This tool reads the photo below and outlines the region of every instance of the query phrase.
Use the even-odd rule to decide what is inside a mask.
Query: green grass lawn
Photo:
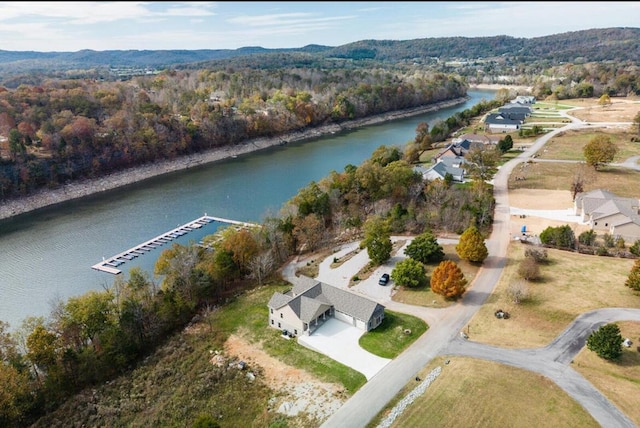
[[[275,291],[283,292],[290,288],[290,285],[277,285],[265,286],[246,294],[210,315],[209,323],[223,335],[238,334],[251,343],[261,348],[270,355],[289,365],[303,369],[315,375],[324,381],[342,384],[351,394],[361,387],[366,381],[366,377],[362,374],[317,352],[311,350],[300,345],[294,340],[282,340],[280,330],[268,327],[268,310],[267,303]]]
[[[362,348],[380,357],[393,359],[401,353],[423,334],[428,329],[428,325],[420,319],[413,316],[385,310],[385,318],[382,324],[375,329],[361,336],[359,343]]]

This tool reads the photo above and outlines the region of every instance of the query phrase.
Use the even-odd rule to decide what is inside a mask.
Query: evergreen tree
[[[459,257],[470,262],[479,263],[483,262],[488,257],[488,250],[484,241],[484,238],[478,229],[472,225],[463,232],[455,249]]]
[[[633,266],[625,283],[626,286],[631,288],[636,291],[640,291],[640,259],[635,261],[634,266]]]
[[[460,296],[464,293],[467,282],[461,270],[455,262],[448,260],[444,260],[436,267],[432,273],[430,281],[430,285],[433,292],[441,295],[448,299],[454,299]]]
[[[623,339],[617,324],[612,323],[604,325],[590,335],[587,341],[587,348],[592,351],[602,358],[609,360],[614,360],[618,358],[622,355],[622,347]]]

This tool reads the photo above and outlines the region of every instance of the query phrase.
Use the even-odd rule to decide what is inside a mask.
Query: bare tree
[[[528,299],[530,296],[529,288],[525,280],[520,279],[513,282],[508,286],[507,291],[508,296],[510,297],[515,304],[519,304],[524,301]]]
[[[258,281],[259,284],[262,285],[264,279],[273,272],[274,268],[276,265],[274,256],[271,250],[267,250],[269,251],[262,252],[250,260],[248,266],[250,273],[250,277]]]
[[[577,165],[572,178],[571,186],[572,200],[575,201],[576,196],[580,193],[585,191],[586,186],[594,182],[595,180],[595,169],[590,165],[584,162],[577,163]]]

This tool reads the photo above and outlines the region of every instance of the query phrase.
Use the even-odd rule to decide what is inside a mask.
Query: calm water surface
[[[415,137],[416,125],[421,122],[432,124],[438,119],[445,119],[476,104],[483,99],[492,100],[495,91],[469,91],[471,99],[463,104],[436,112],[268,149],[199,167],[154,178],[126,187],[32,212],[0,222],[0,319],[16,329],[27,316],[49,316],[53,302],[110,286],[114,279],[113,275],[91,269],[92,265],[206,214],[223,218],[260,223],[266,216],[275,214],[285,202],[312,181],[318,181],[332,171],[342,171],[347,164],[360,165],[378,146],[403,146]],[[138,266],[151,273],[156,259],[162,249],[171,246],[167,244],[120,266],[125,277],[131,267]],[[212,233],[223,224],[213,223],[173,241],[185,244]]]

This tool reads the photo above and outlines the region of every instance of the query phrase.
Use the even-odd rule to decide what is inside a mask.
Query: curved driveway
[[[425,365],[438,355],[467,355],[513,365],[540,373],[550,378],[575,399],[604,427],[635,427],[633,423],[584,378],[567,365],[584,344],[589,333],[605,322],[624,319],[640,321],[640,310],[620,309],[607,309],[586,313],[579,317],[548,346],[535,350],[518,350],[504,349],[460,339],[459,333],[492,292],[499,279],[506,260],[507,249],[510,238],[510,211],[507,182],[511,172],[516,165],[530,158],[554,136],[565,130],[606,126],[619,126],[621,123],[584,123],[561,112],[573,122],[542,136],[527,150],[501,167],[494,178],[494,196],[496,201],[493,230],[486,243],[490,254],[458,304],[444,310],[404,305],[389,300],[384,303],[388,309],[409,313],[420,317],[429,323],[430,329],[400,355],[390,362],[361,388],[330,417],[323,423],[322,427],[334,428],[360,428],[367,425]]]

